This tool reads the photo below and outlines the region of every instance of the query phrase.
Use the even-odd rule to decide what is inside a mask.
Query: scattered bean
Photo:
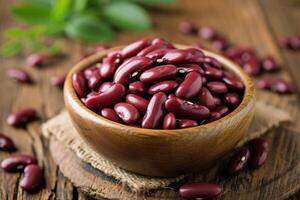
[[[259,167],[265,163],[267,157],[268,151],[268,144],[266,140],[262,138],[255,138],[257,139],[250,140],[247,145],[250,151],[250,155],[249,162],[250,167],[255,168]]]
[[[1,162],[1,166],[5,171],[10,172],[18,171],[22,170],[28,165],[32,164],[36,164],[37,163],[37,159],[34,157],[30,155],[22,154],[17,154],[6,158]]]
[[[217,184],[207,183],[190,183],[188,184],[182,185],[179,189],[179,193],[182,198],[192,199],[193,198],[213,198],[219,196],[223,190],[221,186]]]
[[[4,151],[14,151],[16,148],[14,142],[8,137],[1,133],[0,134],[0,152],[1,150]]]
[[[242,171],[246,166],[250,157],[250,152],[248,148],[244,147],[243,147],[234,154],[229,162],[227,170],[227,173],[230,175],[235,175]]]
[[[33,82],[32,79],[29,74],[25,71],[21,69],[15,68],[11,68],[7,70],[6,74],[8,77],[20,82],[28,83],[32,83]]]
[[[31,165],[27,165],[24,170],[24,174],[25,174],[23,178],[22,178],[20,182],[20,186],[21,186],[23,190],[28,191],[35,191],[40,188],[43,180],[43,177],[41,169],[38,166],[34,164],[29,164]]]
[[[20,127],[24,126],[28,123],[36,119],[37,119],[37,114],[35,109],[29,108],[25,108],[10,114],[7,119],[7,123],[12,126],[16,127]]]

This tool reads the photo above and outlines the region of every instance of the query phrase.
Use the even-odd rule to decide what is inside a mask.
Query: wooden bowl
[[[72,75],[76,72],[85,68],[99,61],[112,49],[106,51],[97,53],[83,60],[71,69],[66,79],[64,87],[64,98],[66,106],[73,123],[80,135],[94,151],[100,154],[120,167],[127,170],[144,175],[157,176],[172,176],[187,173],[198,172],[209,167],[225,154],[233,149],[243,136],[249,126],[254,114],[255,96],[254,85],[248,75],[246,75],[240,67],[222,56],[208,51],[203,51],[207,55],[213,57],[220,61],[227,69],[236,75],[245,85],[245,92],[241,103],[236,109],[226,116],[216,121],[195,127],[189,128],[169,130],[153,129],[146,129],[129,126],[114,122],[102,117],[85,107],[76,94],[72,85]],[[187,48],[187,46],[179,45],[175,45],[179,48]]]

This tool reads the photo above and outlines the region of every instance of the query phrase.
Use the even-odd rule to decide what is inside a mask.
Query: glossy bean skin
[[[82,72],[77,72],[73,74],[72,79],[72,83],[76,93],[80,98],[82,98],[86,96],[89,90],[88,89],[88,85],[87,81],[84,76]]]
[[[223,71],[219,69],[213,67],[207,66],[205,69],[205,74],[206,78],[210,79],[211,80],[217,80],[221,79],[223,75]]]
[[[94,70],[88,80],[88,87],[92,89],[97,89],[101,83],[102,82],[102,78],[100,74],[100,72],[97,68],[97,70]]]
[[[210,109],[214,109],[216,107],[214,98],[212,94],[210,92],[206,87],[202,87],[199,93],[199,96],[197,98],[197,103],[200,105],[202,105]]]
[[[162,92],[161,92],[154,94],[150,100],[149,104],[148,105],[146,113],[142,121],[142,127],[145,128],[158,128],[159,126],[162,122],[164,115],[165,112],[164,105],[167,99],[167,95]]]
[[[133,124],[137,122],[139,120],[140,116],[138,110],[132,105],[127,103],[121,102],[122,103],[117,103],[114,107],[114,109],[117,114],[125,123],[129,124]]]
[[[228,89],[226,85],[222,82],[216,81],[212,81],[208,83],[207,82],[207,87],[212,94],[217,95],[223,94],[227,93]]]
[[[106,90],[102,93],[98,93],[92,96],[88,97],[84,100],[84,104],[90,109],[95,111],[103,108],[110,107],[114,106],[116,103],[121,102],[125,94],[125,88],[123,85],[119,84],[115,84]]]
[[[268,152],[268,145],[267,141],[263,138],[257,138],[251,140],[247,143],[247,147],[248,147],[250,151],[249,166],[253,168],[256,168],[262,166],[265,162],[267,158]]]
[[[269,56],[266,57],[261,60],[261,66],[264,71],[269,72],[274,72],[278,70],[279,70],[279,66],[278,65],[275,61],[273,57]]]
[[[146,39],[141,39],[143,40],[140,40],[130,44],[122,49],[120,53],[121,53],[122,57],[125,59],[130,57],[135,56],[142,50],[148,46],[150,45],[150,41]]]
[[[144,82],[142,83],[152,84],[156,83],[162,80],[175,78],[174,77],[177,75],[177,67],[174,65],[161,65],[147,70],[143,72],[140,76],[140,81]]]
[[[240,92],[244,90],[244,86],[243,83],[236,79],[237,78],[231,77],[226,76],[222,78],[223,82],[231,89],[235,91]]]
[[[213,110],[210,114],[210,117],[208,118],[207,123],[215,121],[221,118],[221,114],[218,112],[214,112]]]
[[[199,105],[191,102],[185,101],[176,97],[172,97],[168,99],[167,99],[165,103],[165,107],[167,111],[173,113],[177,116],[181,118],[183,118],[192,119],[198,121],[198,120],[207,119],[205,118],[209,117],[210,113],[209,109],[204,106]]]
[[[144,113],[148,110],[147,109],[149,102],[148,100],[144,98],[134,94],[128,94],[126,97],[126,102],[132,105],[137,108],[140,112]]]
[[[114,110],[115,109],[107,108],[103,108],[101,111],[101,116],[107,119],[111,120],[115,122],[120,122],[118,123],[122,122],[122,121]]]
[[[241,100],[238,94],[236,93],[227,93],[224,98],[224,100],[225,104],[231,108],[235,108],[240,104]]]
[[[230,111],[228,108],[228,107],[222,105],[217,107],[212,111],[217,112],[222,116],[220,117],[222,117],[228,114]]]
[[[112,77],[115,71],[120,64],[121,64],[122,60],[123,59],[121,54],[116,52],[109,55],[109,56],[103,59],[103,63],[101,67],[100,68],[100,73],[101,77],[105,78],[109,78]]]
[[[178,85],[179,84],[175,81],[171,81],[167,80],[169,81],[164,81],[157,83],[153,85],[149,88],[148,93],[152,95],[158,92],[161,92],[168,93],[174,90]]]
[[[216,59],[212,57],[206,56],[202,59],[202,63],[200,64],[208,64],[210,66],[217,68],[222,69],[222,66],[220,62]]]
[[[202,85],[202,75],[197,72],[189,72],[191,73],[187,74],[184,80],[178,87],[175,93],[176,96],[183,99],[190,99],[194,97],[200,92]]]
[[[122,85],[128,84],[134,73],[139,73],[146,70],[153,64],[153,60],[146,57],[132,57],[123,63],[116,71],[114,75],[114,82],[117,83],[124,84]]]
[[[250,152],[248,148],[244,147],[240,149],[233,155],[228,164],[227,171],[228,174],[231,175],[235,175],[242,171],[246,166],[250,157]]]
[[[217,184],[207,183],[188,183],[190,184],[185,184],[180,187],[179,189],[179,193],[182,198],[192,199],[195,198],[212,198],[216,197],[221,194],[222,190],[223,190],[221,186]]]
[[[261,70],[261,68],[259,62],[256,58],[252,58],[246,62],[245,63],[244,65],[243,63],[243,68],[246,73],[250,75],[255,76],[259,74],[260,74]]]
[[[179,64],[178,71],[180,73],[184,73],[182,74],[188,73],[193,71],[196,72],[200,73],[202,76],[204,73],[204,71],[199,65],[195,64],[181,64],[180,66]]]
[[[51,85],[61,88],[63,88],[66,76],[64,75],[59,75],[55,76],[52,76],[50,80]]]
[[[20,184],[21,188],[26,191],[35,191],[41,187],[43,179],[42,171],[39,167],[38,165],[32,164],[31,165],[27,165],[24,170],[24,177],[21,179]]]
[[[6,158],[1,162],[1,166],[5,171],[9,172],[13,172],[23,170],[25,166],[32,164],[36,164],[37,163],[37,159],[34,157],[30,155],[21,154],[17,154]]]
[[[86,79],[88,80],[91,76],[95,70],[99,70],[99,67],[103,66],[102,65],[102,63],[97,63],[97,64],[91,67],[89,67],[83,70],[83,74]]]
[[[129,91],[134,94],[138,94],[142,95],[146,93],[147,91],[147,89],[144,83],[140,81],[136,81],[129,84]]]
[[[277,78],[267,78],[265,79],[259,80],[257,83],[257,85],[259,88],[273,91],[279,94],[290,94],[294,92],[294,88],[291,84],[284,80]]]
[[[154,41],[154,45],[153,43],[149,46],[142,50],[136,55],[139,56],[145,56],[151,52],[152,52],[159,49],[172,49],[173,47],[173,46],[166,42],[165,41],[157,42]]]
[[[98,92],[102,93],[106,91],[108,89],[114,85],[114,83],[110,82],[105,82],[101,84],[98,89]]]
[[[191,127],[198,126],[198,125],[197,121],[188,119],[179,119],[178,122],[178,126],[181,128],[187,128]]]
[[[10,78],[20,82],[27,83],[31,83],[33,82],[32,79],[29,74],[25,71],[21,69],[15,68],[11,68],[6,71],[6,75]]]
[[[0,133],[0,151],[14,151],[16,148],[14,142],[8,137],[3,134]]]
[[[213,97],[214,101],[214,104],[217,106],[221,106],[223,103],[221,99],[222,98],[220,98],[216,96]]]
[[[16,127],[20,127],[24,126],[28,123],[36,119],[37,119],[37,114],[35,109],[29,108],[24,108],[20,110],[10,114],[7,119],[7,123],[12,126]]]
[[[177,125],[175,115],[172,113],[167,113],[164,118],[163,123],[163,129],[175,129],[176,127],[176,123]]]
[[[38,67],[42,66],[44,64],[49,60],[50,56],[49,54],[41,53],[36,53],[29,55],[26,60],[26,61],[29,66]]]

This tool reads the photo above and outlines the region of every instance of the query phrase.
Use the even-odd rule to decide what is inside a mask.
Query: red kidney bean
[[[16,148],[14,142],[8,137],[0,133],[0,152],[1,150],[4,151],[14,151]]]
[[[158,92],[161,92],[168,93],[174,90],[178,85],[179,84],[175,81],[163,81],[158,83],[157,83],[151,86],[148,91],[149,94],[154,94]]]
[[[202,85],[202,76],[197,72],[189,72],[191,73],[187,74],[184,80],[178,87],[175,93],[176,96],[183,99],[190,99],[196,96],[200,92]]]
[[[36,53],[29,55],[26,61],[28,65],[36,67],[38,66],[42,66],[44,64],[49,60],[50,56],[49,54],[41,53]]]
[[[110,108],[103,108],[101,111],[101,116],[110,120],[115,121],[113,122],[118,122],[120,123],[122,121],[114,110]]]
[[[164,49],[159,51],[157,50],[150,53],[146,55],[147,57],[156,59],[160,59],[164,62],[168,64],[175,64],[187,62],[191,63],[195,63],[200,64],[203,62],[204,56],[203,52],[199,49],[195,48],[190,48],[188,49]]]
[[[37,163],[37,159],[34,157],[30,155],[22,154],[17,154],[6,158],[1,162],[1,166],[5,171],[10,172],[18,171],[23,170],[25,166],[32,164],[36,164]]]
[[[218,37],[213,39],[212,44],[211,44],[213,48],[219,51],[225,51],[229,46],[228,40],[226,38],[218,36]]]
[[[169,51],[171,50],[167,49],[158,49],[156,50],[155,50],[147,54],[146,57],[154,60],[160,59]]]
[[[88,85],[87,81],[83,75],[82,72],[77,72],[73,74],[72,79],[72,83],[76,93],[79,97],[80,98],[82,98],[86,96],[88,92]]]
[[[95,70],[99,70],[99,69],[102,65],[102,63],[97,63],[97,64],[91,67],[89,67],[85,69],[84,69],[83,73],[84,77],[88,80],[92,75]]]
[[[216,32],[213,28],[205,26],[206,27],[201,27],[198,32],[198,35],[203,39],[208,40],[212,40],[217,36]]]
[[[250,151],[250,155],[249,162],[250,167],[256,168],[259,167],[265,163],[267,157],[268,151],[268,144],[266,140],[262,138],[255,138],[257,139],[250,140],[247,145]]]
[[[204,75],[202,78],[202,85],[205,85],[207,83],[207,79]]]
[[[148,46],[150,45],[150,41],[146,39],[141,39],[143,40],[140,40],[130,44],[122,49],[120,53],[121,53],[121,54],[124,59],[135,56],[142,50]]]
[[[179,73],[183,73],[183,74],[191,72],[194,72],[192,71],[196,72],[201,73],[199,74],[204,75],[204,71],[200,66],[196,64],[192,64],[188,63],[189,64],[183,64],[179,65],[178,70]]]
[[[101,93],[105,92],[105,91],[114,85],[112,82],[105,82],[103,83],[99,86],[98,91]]]
[[[223,75],[223,71],[219,69],[213,67],[207,66],[206,65],[204,72],[205,70],[205,76],[209,79],[217,80],[222,78]]]
[[[144,113],[148,110],[147,109],[149,102],[148,100],[144,98],[134,94],[128,94],[126,97],[126,102],[132,105],[137,108],[137,109],[143,113]]]
[[[175,47],[171,44],[165,40],[161,38],[154,38],[151,43],[151,45],[163,45],[168,49],[174,49]]]
[[[125,123],[129,124],[133,124],[139,120],[140,116],[138,110],[132,105],[127,103],[121,102],[122,103],[117,103],[114,107],[114,109],[117,114]]]
[[[32,79],[29,74],[25,71],[21,69],[15,68],[11,68],[6,71],[6,75],[10,78],[11,78],[20,82],[28,83],[32,83],[33,82]]]
[[[115,71],[120,64],[121,64],[122,60],[122,55],[120,53],[116,52],[111,54],[110,55],[103,59],[103,63],[101,67],[100,68],[100,73],[101,77],[105,78],[109,78],[112,77]]]
[[[101,83],[102,79],[101,74],[100,76],[100,72],[97,68],[97,70],[94,70],[88,80],[88,84],[89,88],[93,89],[97,89]]]
[[[24,176],[20,182],[20,186],[21,186],[23,190],[28,191],[34,191],[40,188],[42,183],[43,177],[41,169],[36,165],[32,164],[27,166],[26,166],[24,170]]]
[[[224,101],[226,105],[232,108],[235,108],[240,104],[241,100],[238,94],[236,93],[227,93],[224,98]]]
[[[253,76],[257,75],[261,72],[261,68],[258,60],[256,59],[258,58],[252,58],[250,59],[246,62],[243,64],[243,68],[246,73],[250,75],[254,75]]]
[[[167,99],[165,103],[165,107],[167,111],[173,113],[177,116],[181,118],[183,118],[192,119],[198,121],[198,120],[207,119],[205,118],[209,117],[210,113],[209,109],[204,106],[192,103],[192,102],[185,101],[176,97],[172,97],[168,99]]]
[[[173,113],[169,113],[165,115],[163,122],[163,129],[175,129],[176,127],[176,119],[174,114]]]
[[[179,29],[182,33],[187,34],[196,34],[198,29],[197,28],[193,23],[186,21],[184,21],[179,24]]]
[[[137,56],[145,56],[151,52],[152,52],[159,49],[173,49],[174,47],[170,44],[164,41],[159,41],[161,42],[157,41],[157,43],[155,40],[155,44],[151,44],[151,45],[145,48],[138,53]]]
[[[191,127],[198,126],[198,125],[197,121],[192,120],[188,119],[179,119],[178,122],[178,126],[181,128],[186,128]]]
[[[115,105],[116,103],[121,102],[125,94],[125,88],[123,85],[119,84],[115,84],[106,90],[102,93],[99,93],[89,97],[84,100],[84,104],[90,109],[95,111],[106,107],[111,107]]]
[[[144,83],[140,81],[136,81],[129,84],[129,91],[134,94],[139,94],[141,95],[146,93],[147,89]]]
[[[293,93],[294,89],[291,84],[284,80],[277,78],[265,78],[267,79],[260,80],[257,82],[257,86],[262,89],[271,90],[280,94],[286,94]]]
[[[221,114],[218,112],[214,112],[214,111],[210,113],[210,116],[208,120],[206,121],[208,122],[206,123],[215,121],[221,118]]]
[[[25,126],[28,123],[36,119],[37,119],[37,114],[35,109],[29,108],[25,108],[10,114],[7,119],[7,123],[12,126],[17,127]]]
[[[177,67],[174,65],[170,65],[163,65],[152,68],[145,71],[140,75],[140,81],[144,82],[145,83],[152,84],[165,79],[171,79],[175,77],[177,73]]]
[[[162,92],[161,92],[154,94],[150,100],[149,104],[148,105],[146,113],[142,121],[142,127],[145,128],[158,128],[160,124],[161,124],[165,113],[164,108],[165,101],[167,100],[167,96]]]
[[[199,93],[199,96],[197,98],[197,103],[200,105],[202,105],[210,109],[214,109],[216,107],[215,103],[214,98],[208,89],[204,87],[202,87]]]
[[[210,66],[215,67],[221,69],[222,69],[222,66],[220,62],[216,59],[212,57],[206,56],[205,56],[202,61],[203,63],[201,64],[208,64]]]
[[[207,87],[210,91],[212,94],[216,95],[223,94],[227,93],[228,89],[226,85],[224,83],[217,81],[212,81],[207,83]]]
[[[222,117],[228,114],[230,111],[228,108],[229,107],[223,106],[219,106],[217,107],[212,111],[217,112],[222,116],[220,117]]]
[[[185,184],[180,187],[179,189],[179,193],[182,198],[192,199],[195,198],[212,198],[216,197],[220,195],[223,189],[220,185],[216,184],[208,183],[188,183],[190,184]]]
[[[214,101],[214,104],[217,106],[219,106],[223,104],[222,100],[218,97],[216,96],[213,97]]]
[[[250,152],[248,148],[244,147],[243,147],[234,154],[230,160],[228,165],[227,168],[227,173],[230,175],[235,175],[242,171],[246,166],[250,157]]]
[[[132,57],[122,64],[116,71],[114,75],[114,82],[117,83],[123,84],[127,84],[135,73],[139,73],[143,71],[148,69],[152,64],[153,63],[152,59],[150,59],[146,57]]]
[[[268,56],[264,58],[261,61],[261,65],[264,71],[271,72],[277,71],[279,68],[279,67],[273,58],[274,57]]]
[[[65,78],[65,75],[58,75],[56,76],[52,76],[50,80],[50,83],[54,86],[61,88],[63,88],[66,76]]]
[[[222,79],[224,83],[226,83],[227,86],[231,89],[235,91],[238,91],[239,92],[244,90],[244,86],[243,83],[236,79],[237,78],[232,77],[224,76],[226,77],[222,77],[224,78]]]
[[[300,48],[300,35],[293,35],[289,37],[288,45],[291,49],[295,50],[299,50]]]

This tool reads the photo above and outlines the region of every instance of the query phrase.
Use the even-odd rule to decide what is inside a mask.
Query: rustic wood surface
[[[25,65],[25,54],[12,59],[0,58],[0,78],[1,82],[0,89],[1,98],[0,105],[1,126],[0,131],[12,137],[18,148],[19,152],[34,154],[39,158],[39,162],[44,168],[45,183],[42,190],[34,194],[28,194],[20,189],[19,184],[22,174],[8,174],[0,170],[0,199],[78,199],[83,200],[88,198],[78,191],[59,171],[50,154],[48,142],[40,137],[40,124],[45,120],[57,114],[63,106],[62,91],[50,85],[49,80],[52,75],[63,74],[78,60],[79,55],[88,47],[74,42],[66,41],[65,50],[67,57],[54,65],[40,69],[33,69]],[[182,20],[191,20],[200,25],[210,25],[222,32],[236,45],[254,47],[262,55],[270,54],[274,56],[284,69],[280,75],[290,80],[289,71],[296,86],[300,89],[300,67],[299,69],[300,59],[299,53],[291,52],[279,48],[276,41],[279,36],[292,34],[300,31],[300,6],[298,0],[226,0],[222,1],[216,0],[205,1],[189,0],[181,0],[178,5],[168,8],[149,8],[154,22],[154,29],[146,33],[122,33],[115,44],[124,44],[142,37],[152,37],[156,36],[163,37],[173,42],[185,44],[192,44],[196,42],[200,42],[207,46],[207,44],[196,37],[189,37],[181,34],[178,30],[178,23]],[[245,195],[253,195],[251,199],[272,199],[281,198],[300,199],[299,189],[300,185],[300,179],[294,176],[294,170],[299,170],[300,114],[299,100],[293,96],[284,97],[269,93],[258,92],[259,98],[289,111],[292,115],[294,120],[292,124],[286,125],[270,132],[267,137],[273,149],[268,161],[274,163],[254,172],[244,173],[231,184],[237,189],[244,189],[240,199]],[[11,128],[6,123],[6,118],[10,112],[26,106],[37,108],[42,120],[30,124],[24,130]],[[282,175],[286,176],[283,182],[279,181],[277,185],[266,189],[264,193],[256,194],[254,190],[247,192],[243,182],[257,183],[264,173],[273,174],[275,179]],[[21,85],[6,78],[5,71],[11,67],[20,67],[29,71],[35,80],[35,85]],[[0,33],[7,27],[16,25],[8,15],[8,9],[12,1],[0,0]],[[234,194],[229,191],[224,194],[223,198],[232,199]],[[281,195],[277,197],[272,196],[276,190],[281,190]],[[0,159],[7,157],[8,153],[0,152]],[[289,171],[282,171],[286,166],[290,166]],[[267,185],[266,181],[261,179],[260,184]],[[278,156],[286,162],[278,162]],[[238,181],[241,177],[245,177],[242,182]],[[0,43],[5,40],[1,36]]]

